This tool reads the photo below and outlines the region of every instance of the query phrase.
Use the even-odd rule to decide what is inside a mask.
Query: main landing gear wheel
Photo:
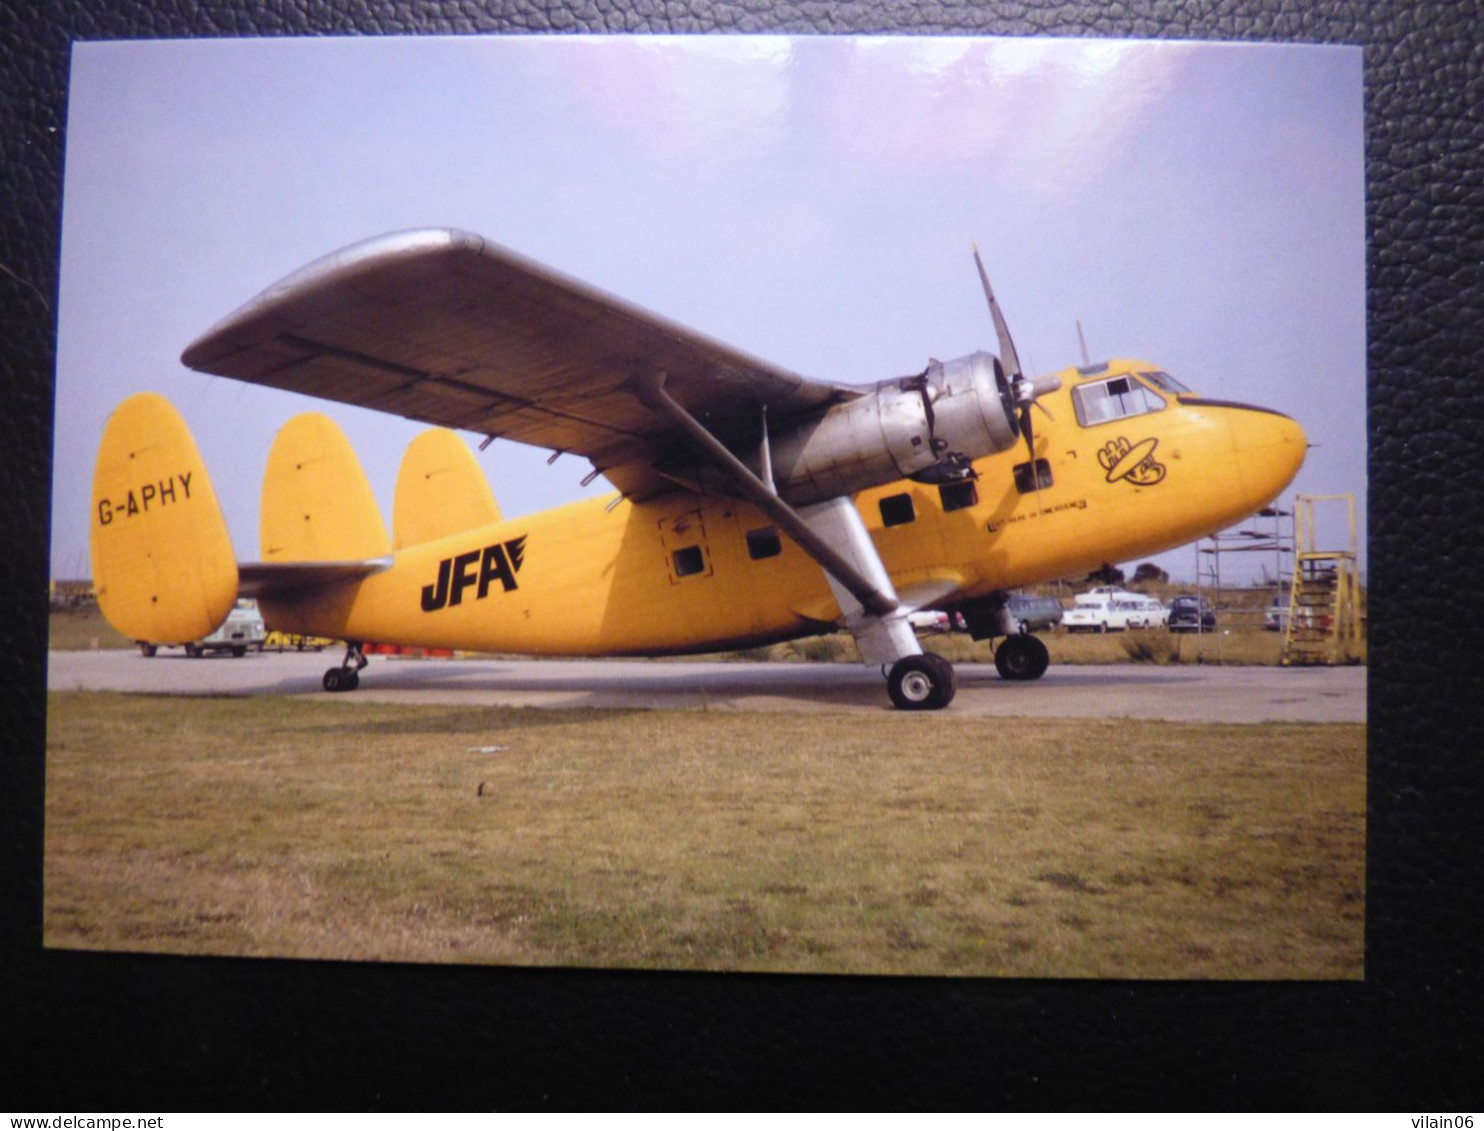
[[[326,692],[346,692],[356,690],[359,684],[359,671],[369,663],[365,656],[360,643],[347,643],[346,654],[341,666],[328,669],[323,675],[322,686]]]
[[[357,672],[341,668],[331,668],[325,672],[322,682],[324,689],[329,692],[352,691],[358,687],[359,681],[359,676]]]
[[[1023,634],[1006,638],[995,651],[995,665],[1001,677],[1007,680],[1025,681],[1039,679],[1045,672],[1049,664],[1049,653],[1044,643],[1035,635]]]
[[[888,691],[894,706],[902,710],[936,710],[948,706],[956,692],[956,678],[952,664],[933,652],[903,658],[895,663],[888,674]]]

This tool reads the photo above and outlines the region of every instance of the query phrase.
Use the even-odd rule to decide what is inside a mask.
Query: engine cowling
[[[795,505],[805,505],[909,477],[945,480],[962,477],[970,461],[1012,448],[1020,436],[1013,394],[998,358],[982,351],[946,362],[933,361],[922,375],[879,382],[867,395],[833,407],[822,416],[775,435],[771,440],[772,475],[779,496]]]

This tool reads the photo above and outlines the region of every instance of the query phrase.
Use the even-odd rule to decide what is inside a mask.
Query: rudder
[[[492,491],[470,449],[453,431],[437,427],[421,433],[407,448],[398,473],[393,514],[393,548],[399,549],[500,522],[501,515]]]
[[[264,562],[358,561],[386,556],[390,548],[385,526],[363,469],[343,432],[328,416],[312,412],[293,417],[280,430],[271,449],[263,481],[260,517],[260,549]]]
[[[208,635],[223,621],[237,596],[238,574],[231,542],[218,500],[190,430],[176,409],[161,395],[146,392],[129,398],[117,407],[105,426],[95,467],[90,542],[94,585],[101,611],[116,629],[131,639],[178,645]]]

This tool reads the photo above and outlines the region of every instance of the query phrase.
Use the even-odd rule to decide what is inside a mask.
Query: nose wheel
[[[956,678],[952,665],[942,657],[933,653],[923,653],[898,660],[891,668],[887,678],[889,695],[895,707],[902,710],[936,710],[948,706],[956,692]]]
[[[322,686],[326,692],[346,692],[355,690],[359,684],[359,672],[370,663],[364,655],[363,647],[360,642],[347,642],[345,658],[340,666],[328,669],[323,675]]]

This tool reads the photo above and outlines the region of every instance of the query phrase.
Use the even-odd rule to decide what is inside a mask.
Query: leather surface
[[[643,0],[404,3],[370,0],[346,7],[233,0],[195,4],[57,0],[0,11],[0,169],[7,206],[0,221],[0,527],[6,534],[0,619],[4,903],[0,1006],[8,1080],[4,1104],[15,1110],[222,1110],[323,1104],[338,1108],[786,1106],[1166,1107],[1469,1110],[1479,1107],[1480,903],[1477,882],[1480,776],[1481,486],[1481,265],[1484,261],[1484,58],[1477,4],[1291,0],[1020,3],[650,3]],[[45,953],[39,949],[44,657],[51,391],[68,48],[74,38],[316,34],[554,32],[1034,33],[1346,42],[1366,45],[1370,337],[1372,746],[1367,981],[1348,985],[1076,984],[480,971]]]

